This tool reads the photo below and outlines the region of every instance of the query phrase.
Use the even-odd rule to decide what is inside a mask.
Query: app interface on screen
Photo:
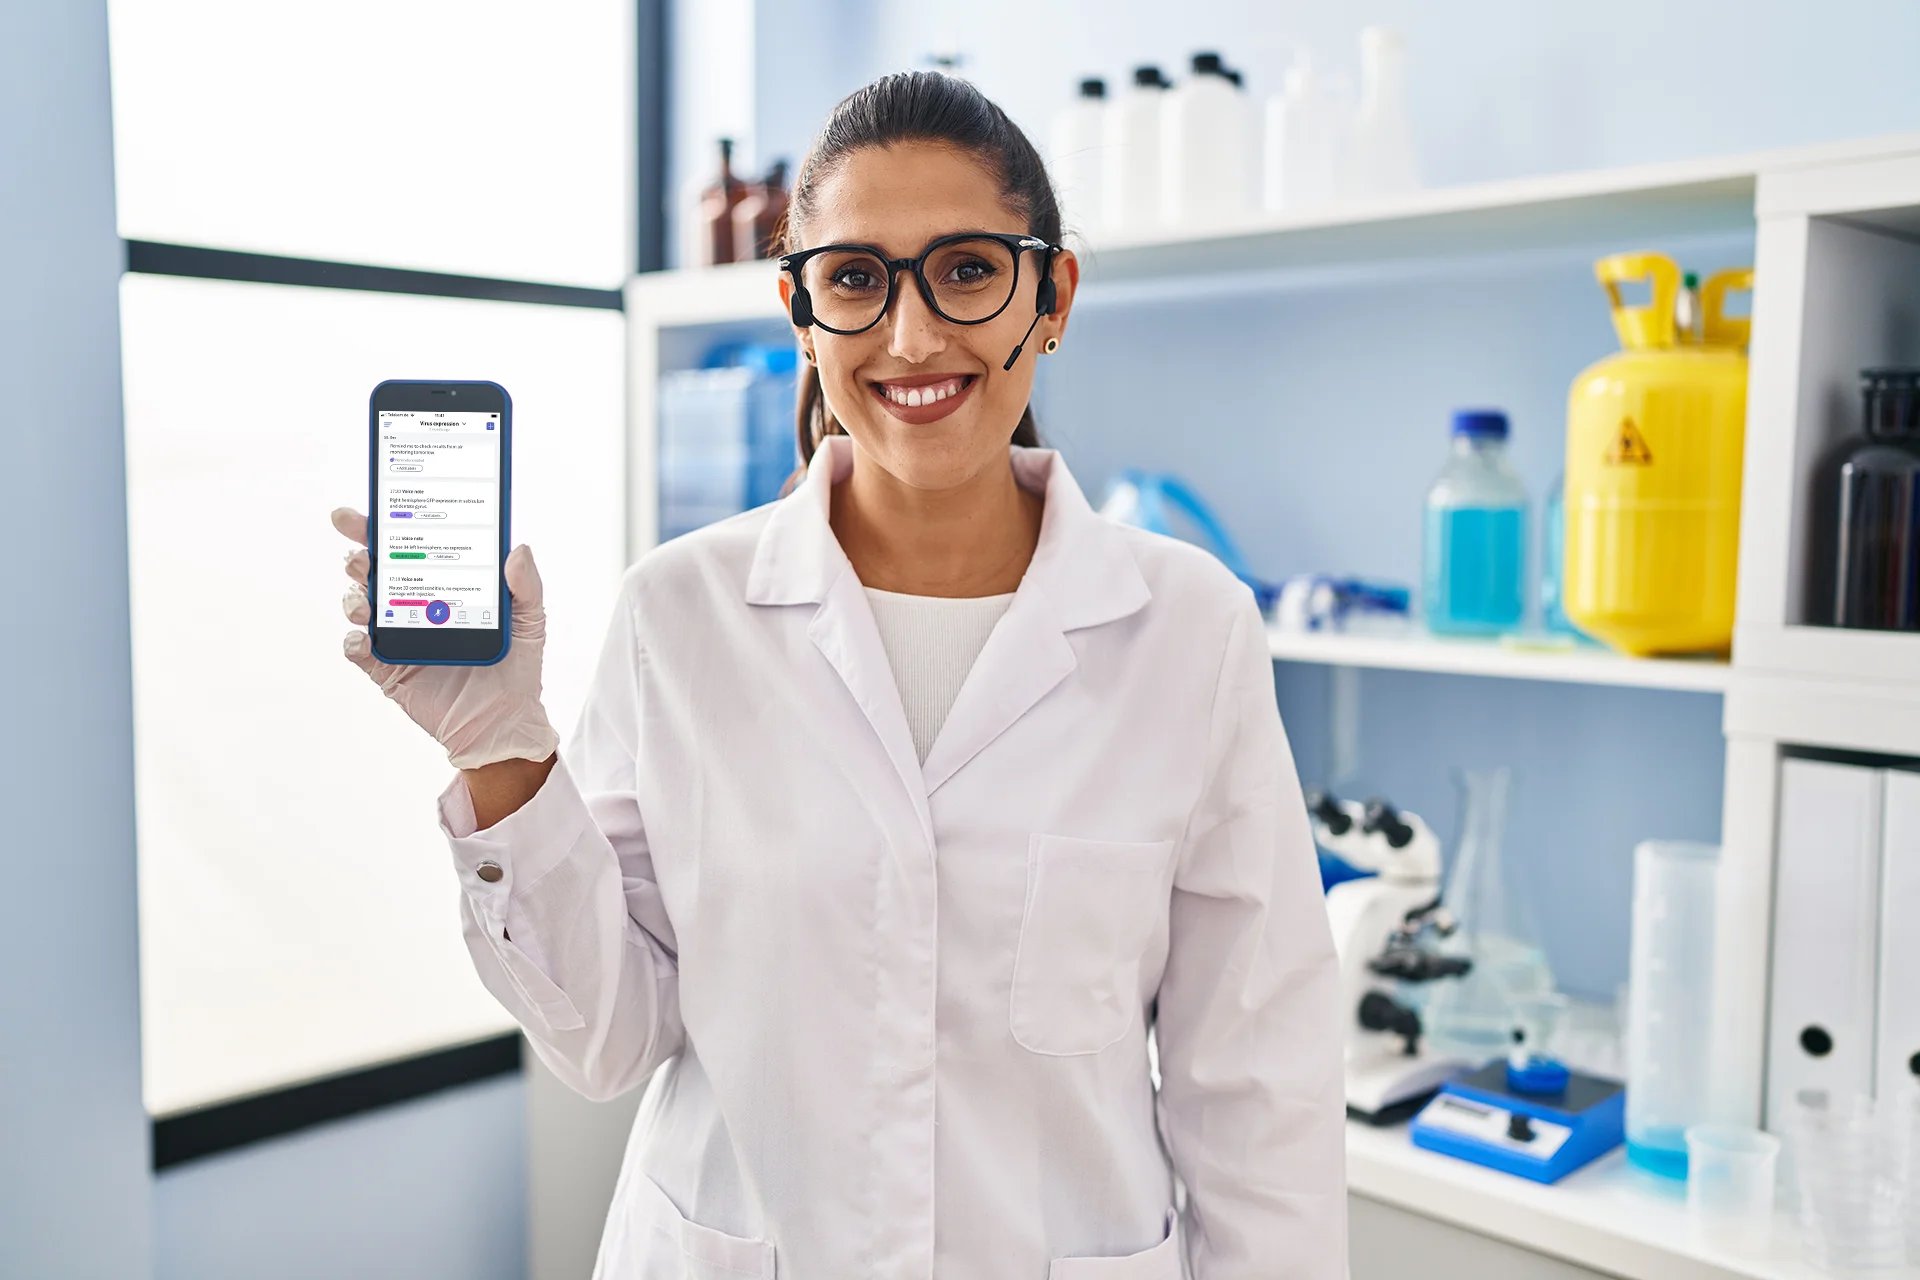
[[[382,627],[439,627],[492,629],[500,627],[499,573],[501,420],[499,414],[482,412],[382,411],[379,415],[379,451],[375,460],[378,519],[375,564],[375,623]]]

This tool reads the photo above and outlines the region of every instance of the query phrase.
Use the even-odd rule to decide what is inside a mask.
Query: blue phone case
[[[505,580],[504,563],[510,548],[512,425],[512,401],[502,385],[486,380],[388,379],[377,385],[369,397],[369,499],[368,506],[369,592],[370,613],[369,640],[374,658],[384,662],[396,662],[382,654],[373,638],[373,618],[378,616],[376,604],[379,561],[373,550],[377,542],[378,501],[377,497],[378,413],[375,407],[381,388],[393,385],[429,383],[433,385],[490,387],[501,397],[501,481],[502,501],[499,554],[500,572],[499,590],[503,603],[500,648],[494,656],[480,659],[399,659],[396,665],[493,665],[504,659],[510,650],[512,626],[512,599]]]

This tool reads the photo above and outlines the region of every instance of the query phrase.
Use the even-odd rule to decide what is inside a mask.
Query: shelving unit
[[[1661,690],[1723,698],[1722,867],[1716,927],[1715,1045],[1724,1119],[1752,1123],[1761,1119],[1777,777],[1783,748],[1803,745],[1920,756],[1920,637],[1839,631],[1808,624],[1808,479],[1819,455],[1853,424],[1833,407],[1853,405],[1852,376],[1863,364],[1920,362],[1920,135],[1745,156],[1462,187],[1299,215],[1255,217],[1198,233],[1081,244],[1084,306],[1127,305],[1145,295],[1269,289],[1293,276],[1479,256],[1561,251],[1691,234],[1754,233],[1756,274],[1737,629],[1731,662],[1632,660],[1594,651],[1551,652],[1429,639],[1271,634],[1275,661]],[[1356,1193],[1617,1275],[1806,1280],[1786,1231],[1767,1260],[1740,1260],[1696,1251],[1687,1241],[1684,1206],[1612,1157],[1549,1188],[1412,1148],[1402,1130],[1349,1133],[1350,1181]],[[690,362],[703,344],[724,336],[776,336],[786,331],[771,262],[641,276],[627,290],[630,343],[630,554],[638,555],[657,540],[656,385],[662,370]]]

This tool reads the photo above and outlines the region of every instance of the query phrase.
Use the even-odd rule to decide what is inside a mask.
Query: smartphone
[[[387,664],[490,665],[506,657],[510,640],[511,601],[503,575],[508,548],[512,409],[506,389],[491,381],[389,381],[378,384],[370,396],[370,491],[368,515],[370,634],[373,655]]]

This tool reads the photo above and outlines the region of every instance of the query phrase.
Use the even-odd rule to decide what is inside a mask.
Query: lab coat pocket
[[[1158,919],[1165,919],[1168,903],[1167,874],[1175,841],[1124,842],[1035,834],[1029,843],[1025,905],[1014,965],[1010,1003],[1010,1027],[1014,1039],[1033,1053],[1069,1055],[1096,1053],[1121,1039],[1137,1015],[1139,963]]]
[[[1060,1258],[1051,1261],[1047,1280],[1182,1280],[1184,1272],[1181,1256],[1177,1214],[1171,1208],[1166,1215],[1165,1236],[1160,1243],[1138,1253],[1114,1257],[1086,1256]]]
[[[775,1250],[771,1242],[734,1236],[686,1219],[659,1185],[637,1168],[630,1171],[630,1211],[634,1216],[628,1227],[626,1258],[628,1269],[618,1273],[617,1280],[772,1280],[776,1277]]]

